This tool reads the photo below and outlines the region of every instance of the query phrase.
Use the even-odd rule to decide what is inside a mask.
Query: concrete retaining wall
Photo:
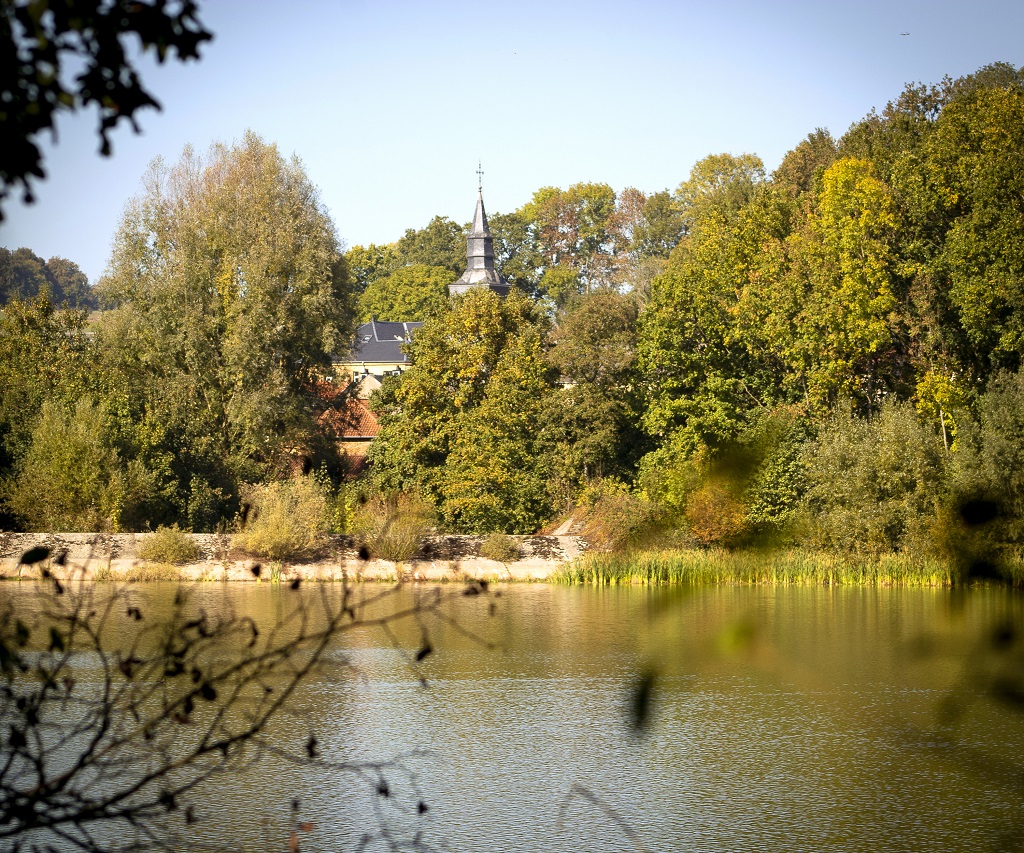
[[[233,547],[230,534],[190,534],[201,550],[201,561],[180,568],[184,579],[205,580],[256,581],[253,566],[260,565],[259,577],[265,581],[273,573],[289,579],[297,577],[313,580],[443,580],[476,579],[530,581],[545,579],[584,551],[585,543],[577,536],[514,536],[520,543],[520,558],[508,564],[482,558],[478,552],[484,537],[460,536],[429,536],[411,561],[399,564],[383,560],[360,559],[358,544],[346,536],[333,536],[324,556],[314,561],[276,565],[243,554]],[[20,557],[31,548],[41,546],[50,549],[50,558],[42,564],[60,578],[129,579],[147,568],[138,556],[138,546],[148,534],[92,534],[88,533],[28,534],[0,532],[0,578],[39,577],[39,567],[20,564]]]

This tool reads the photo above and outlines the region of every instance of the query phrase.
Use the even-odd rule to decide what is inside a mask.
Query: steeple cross
[[[482,165],[480,161],[478,161],[478,169],[475,171],[478,176],[478,188],[481,193],[482,191],[482,177],[484,173],[482,169]]]

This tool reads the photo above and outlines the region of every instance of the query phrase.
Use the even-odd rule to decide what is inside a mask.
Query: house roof
[[[379,431],[379,425],[376,415],[369,409],[366,401],[355,397],[350,397],[337,407],[328,409],[320,414],[318,419],[321,424],[331,430],[339,440],[368,439],[375,437]]]
[[[411,340],[413,332],[424,324],[420,322],[391,322],[374,319],[358,327],[351,354],[345,361],[350,362],[397,363],[404,364],[409,361],[401,346]]]

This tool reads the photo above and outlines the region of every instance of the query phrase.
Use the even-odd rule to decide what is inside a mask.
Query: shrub
[[[581,494],[578,507],[582,517],[582,535],[595,548],[605,551],[622,550],[651,524],[653,517],[653,506],[642,497],[632,494],[626,485],[617,480],[607,479],[591,485]]]
[[[363,500],[356,508],[352,522],[353,533],[366,547],[373,558],[388,560],[396,563],[409,560],[419,548],[433,521],[433,514],[429,505],[416,495],[386,495],[377,494]]]
[[[179,529],[178,524],[168,527],[160,525],[155,532],[146,536],[139,545],[138,554],[141,559],[149,562],[176,565],[182,565],[196,561],[200,555],[200,548],[189,534]]]
[[[685,517],[688,523],[690,536],[701,545],[730,544],[740,538],[746,531],[746,508],[737,495],[736,484],[725,476],[714,476],[707,479],[691,493],[685,509]]]
[[[804,453],[808,486],[806,495],[807,531],[812,543],[822,547],[875,552],[931,547],[933,531],[945,496],[946,456],[941,440],[934,430],[921,425],[911,404],[888,402],[873,418],[863,419],[838,409]]]
[[[249,505],[242,531],[234,537],[234,544],[248,554],[276,560],[288,560],[314,556],[326,547],[328,534],[327,501],[321,488],[312,477],[302,476],[289,480],[249,487],[243,491],[243,506]]]
[[[119,578],[129,583],[161,581],[178,582],[182,580],[182,573],[178,566],[166,563],[145,563],[128,569]]]
[[[498,562],[507,563],[515,561],[520,555],[520,548],[518,540],[513,536],[502,533],[492,533],[485,537],[480,547],[480,556]]]

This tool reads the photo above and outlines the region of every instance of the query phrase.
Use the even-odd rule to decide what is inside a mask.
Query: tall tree
[[[409,348],[411,366],[400,376],[386,381],[372,402],[380,418],[381,431],[372,446],[369,457],[374,481],[386,491],[421,491],[455,527],[477,531],[493,524],[496,529],[520,528],[517,532],[527,532],[537,525],[536,508],[545,504],[545,494],[513,494],[527,476],[543,493],[543,480],[531,474],[541,460],[527,452],[531,439],[522,432],[524,424],[536,431],[534,415],[549,384],[548,367],[539,357],[539,335],[534,304],[516,290],[503,300],[487,289],[474,289],[456,300],[450,311],[433,317],[418,331]],[[475,483],[480,497],[491,509],[469,508],[471,495],[455,483]],[[502,495],[516,510],[499,522],[493,496]],[[480,456],[493,455],[494,468],[488,466]],[[527,466],[513,475],[512,468]],[[535,507],[524,515],[523,506]]]
[[[577,282],[576,292],[586,292],[600,285],[613,283],[615,268],[615,236],[611,229],[616,203],[615,191],[608,184],[578,183],[566,190],[550,187],[541,188],[520,212],[529,223],[534,232],[539,252],[547,272],[556,269],[571,271]],[[563,302],[574,293],[557,291],[557,300]],[[558,287],[564,286],[568,275],[559,275]]]
[[[315,425],[311,412],[314,378],[329,366],[331,354],[348,345],[353,313],[350,279],[339,250],[334,227],[298,160],[285,160],[274,147],[250,132],[236,146],[215,145],[204,159],[188,148],[173,168],[157,160],[146,177],[145,191],[128,206],[117,235],[107,277],[101,283],[102,295],[117,308],[106,316],[98,332],[109,368],[137,389],[136,422],[158,412],[174,457],[181,507],[203,483],[220,483],[227,490],[240,479],[255,479],[288,464],[293,453],[314,441]]]
[[[558,371],[564,384],[548,397],[542,421],[545,450],[550,459],[551,489],[565,503],[572,501],[580,487],[592,480],[612,476],[630,480],[636,460],[645,448],[638,426],[640,407],[636,357],[637,311],[635,298],[608,288],[575,299],[559,317],[549,339],[548,359]]]

